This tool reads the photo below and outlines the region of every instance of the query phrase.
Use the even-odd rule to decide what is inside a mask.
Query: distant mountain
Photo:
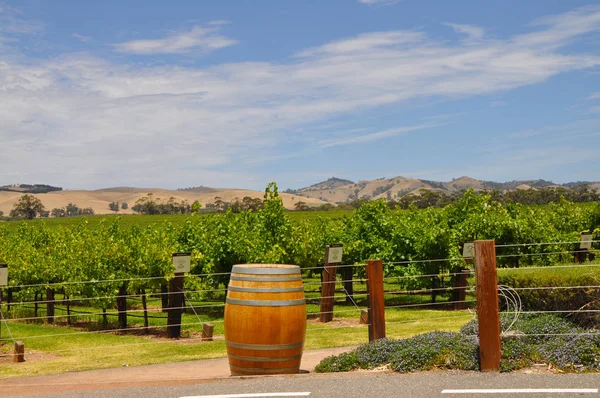
[[[408,194],[418,194],[421,189],[433,190],[449,194],[471,188],[475,190],[494,190],[507,191],[519,189],[539,189],[549,187],[561,187],[570,188],[575,187],[583,183],[588,185],[591,189],[600,191],[600,182],[575,182],[563,184],[556,184],[550,181],[542,180],[527,180],[504,182],[498,182],[478,180],[467,176],[460,177],[448,182],[443,182],[397,176],[389,179],[383,178],[372,180],[363,180],[355,183],[351,181],[333,177],[325,181],[301,189],[285,191],[309,198],[313,198],[332,203],[343,203],[362,198],[379,199],[377,198],[396,199]]]
[[[310,186],[302,189],[298,190],[299,192],[306,191],[316,191],[323,190],[336,189],[348,185],[354,184],[354,182],[349,180],[337,178],[336,177],[332,177],[327,180]]]

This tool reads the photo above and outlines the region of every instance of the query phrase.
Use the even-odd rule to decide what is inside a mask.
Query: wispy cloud
[[[190,31],[173,33],[161,39],[135,40],[117,44],[114,45],[116,51],[126,53],[146,55],[157,54],[184,54],[197,51],[204,53],[208,53],[215,50],[231,46],[238,42],[228,38],[218,33],[219,29],[218,27],[205,28],[200,26],[195,26]]]
[[[92,39],[92,37],[79,34],[73,32],[72,37],[80,41],[85,43],[91,41]]]
[[[255,150],[281,157],[275,149],[289,141],[290,132],[391,105],[399,107],[417,100],[466,98],[509,90],[543,82],[554,76],[600,66],[600,57],[576,46],[562,47],[577,42],[578,36],[600,31],[600,9],[583,8],[545,20],[530,33],[491,40],[484,37],[476,44],[442,41],[429,37],[425,32],[405,31],[373,32],[345,38],[301,51],[280,62],[232,62],[208,67],[118,63],[86,54],[61,55],[48,60],[23,57],[3,59],[0,68],[0,139],[10,150],[0,155],[0,170],[11,170],[9,182],[30,180],[54,182],[56,170],[74,170],[63,183],[73,187],[104,186],[127,182],[139,185],[167,185],[173,181],[195,181],[202,174],[202,185],[231,185],[247,186],[248,173],[236,173],[249,166],[239,160]],[[216,28],[196,28],[186,32],[174,33],[162,39],[132,41],[118,45],[118,51],[145,54],[203,52],[233,44],[232,40],[221,36]],[[357,145],[423,130],[439,122],[432,120],[406,126],[337,135],[329,130],[313,140],[329,148],[339,145]]]
[[[15,8],[2,3],[0,3],[0,44],[4,41],[12,41],[17,36],[24,36],[36,34],[44,30],[44,25],[38,21],[29,20],[22,18],[22,12]]]
[[[401,0],[358,0],[359,4],[360,3],[371,5],[377,4],[386,5],[391,5],[399,2]]]
[[[589,110],[590,113],[600,113],[600,106],[594,106],[596,107],[591,107]]]
[[[230,21],[226,20],[213,20],[208,23],[208,25],[213,26],[218,26],[227,25],[231,23]]]
[[[345,145],[362,144],[408,133],[415,131],[431,128],[438,126],[437,124],[423,124],[421,125],[406,126],[398,128],[388,129],[372,133],[355,136],[340,138],[330,139],[319,142],[318,146],[322,148],[326,148]]]
[[[586,98],[589,100],[593,100],[600,99],[600,92],[597,92],[593,93],[589,96]]]
[[[452,23],[444,23],[444,25],[448,26],[454,29],[458,33],[467,35],[466,41],[475,42],[483,39],[485,33],[483,28],[471,25],[460,24]]]

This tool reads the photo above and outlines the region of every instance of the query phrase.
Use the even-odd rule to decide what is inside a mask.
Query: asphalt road
[[[170,385],[125,387],[121,385],[98,386],[92,390],[78,391],[76,386],[72,386],[73,391],[60,391],[29,395],[23,394],[10,396],[23,397],[54,397],[69,398],[78,397],[101,398],[125,397],[140,398],[171,397],[175,398],[212,396],[219,395],[223,398],[236,394],[245,394],[245,397],[346,397],[474,397],[479,396],[496,397],[556,397],[599,396],[597,390],[600,386],[600,374],[495,374],[472,372],[454,372],[438,371],[403,375],[391,373],[365,372],[355,372],[344,374],[312,374],[288,376],[233,378],[199,381],[182,385],[170,381]],[[465,389],[526,389],[522,392],[507,393],[500,391],[482,393],[482,391],[455,393],[447,390],[463,390]],[[553,392],[546,389],[579,389],[582,392]],[[545,391],[533,392],[529,389],[545,389]]]

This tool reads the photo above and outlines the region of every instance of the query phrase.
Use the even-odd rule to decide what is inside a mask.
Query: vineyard
[[[85,221],[51,227],[41,223],[20,223],[17,228],[0,225],[0,263],[10,264],[9,293],[11,300],[25,301],[45,297],[49,289],[65,297],[86,298],[89,304],[105,311],[116,306],[115,296],[140,295],[164,290],[168,279],[174,275],[170,256],[175,252],[188,252],[192,254],[191,274],[200,276],[186,278],[186,290],[197,292],[194,298],[204,299],[203,289],[223,287],[234,263],[286,263],[299,265],[309,273],[324,261],[324,248],[326,244],[340,243],[344,244],[344,263],[357,264],[369,258],[380,258],[387,264],[385,271],[387,276],[405,276],[423,274],[439,274],[464,264],[460,251],[462,243],[478,239],[494,239],[499,246],[529,242],[576,242],[581,231],[593,232],[596,240],[600,235],[600,203],[576,204],[565,201],[538,206],[502,205],[472,191],[465,192],[456,203],[441,209],[390,210],[384,201],[373,201],[339,218],[318,217],[308,220],[290,220],[283,207],[274,183],[266,189],[264,209],[252,212],[189,216],[177,223],[153,223],[143,227],[135,225],[126,227],[119,217],[103,219],[92,227]],[[547,265],[572,260],[571,252],[577,248],[577,243],[570,245],[511,246],[502,251],[499,266]],[[418,281],[407,279],[404,288],[430,287],[421,285],[441,282],[436,280]],[[456,261],[437,262],[424,260],[452,258]],[[101,281],[90,286],[80,281]]]
[[[442,208],[391,210],[385,201],[366,202],[357,210],[340,212],[290,213],[285,211],[275,185],[270,185],[265,192],[264,208],[249,212],[182,216],[140,216],[72,219],[58,222],[35,220],[0,224],[0,262],[9,265],[8,287],[2,288],[0,343],[21,339],[42,356],[44,351],[64,354],[67,362],[81,359],[76,352],[84,349],[103,357],[103,366],[115,366],[102,350],[108,345],[152,344],[136,336],[164,337],[169,309],[170,283],[174,276],[172,253],[191,252],[191,272],[185,275],[183,311],[180,326],[184,336],[198,336],[204,322],[213,322],[215,336],[223,336],[223,310],[229,275],[234,264],[251,263],[289,263],[301,266],[309,317],[318,318],[323,294],[320,290],[326,244],[343,243],[343,263],[334,295],[337,324],[309,323],[307,347],[317,348],[357,344],[365,339],[363,330],[354,326],[367,304],[365,261],[372,258],[383,259],[389,335],[399,337],[437,328],[456,330],[474,314],[463,309],[473,306],[475,296],[470,290],[465,296],[456,296],[457,277],[467,265],[460,249],[465,242],[481,239],[496,240],[498,266],[510,270],[545,267],[573,262],[581,232],[592,232],[594,241],[591,255],[598,254],[600,233],[600,203],[573,203],[563,200],[545,205],[500,204],[484,194],[467,191],[454,203]],[[187,359],[223,355],[223,341],[218,339],[194,354],[181,346],[147,348],[148,355],[139,358],[140,364],[160,356],[166,362],[170,352],[179,352]],[[76,365],[80,368],[97,366],[97,361]],[[550,271],[549,278],[541,287],[557,281]],[[577,274],[573,278],[591,278],[588,274]],[[539,283],[533,278],[527,290]],[[578,279],[573,279],[573,284],[586,285]],[[584,304],[591,300],[586,296],[581,299]]]

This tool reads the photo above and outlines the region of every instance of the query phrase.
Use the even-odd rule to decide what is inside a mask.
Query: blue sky
[[[446,181],[463,175],[494,181],[542,178],[559,182],[600,179],[600,6],[591,1],[420,1],[414,0],[240,1],[82,1],[0,1],[0,184],[45,183],[72,189],[91,189],[115,186],[179,188],[191,186],[236,187],[262,190],[272,180],[283,189],[303,187],[333,176],[354,180],[401,176]]]

